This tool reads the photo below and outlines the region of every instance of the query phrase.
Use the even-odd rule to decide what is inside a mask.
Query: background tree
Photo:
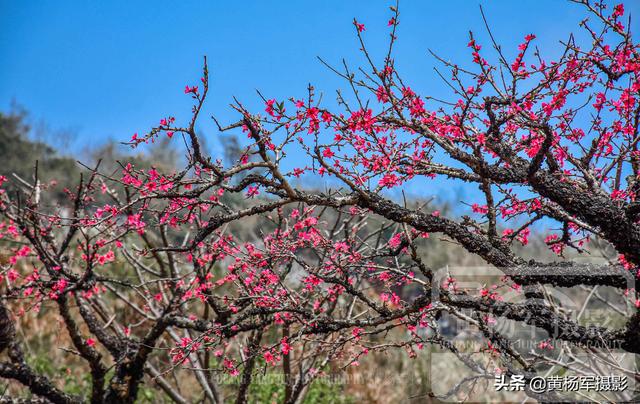
[[[61,156],[54,148],[42,142],[32,140],[29,136],[30,128],[26,121],[26,111],[18,110],[8,114],[0,113],[0,158],[3,164],[0,170],[0,175],[11,178],[20,182],[20,179],[32,183],[36,162],[38,162],[38,170],[41,181],[46,182],[53,180],[64,180],[68,178],[75,178],[79,174],[79,170],[74,160],[65,156]],[[63,198],[63,194],[59,193],[56,198]],[[62,184],[61,189],[66,185]]]

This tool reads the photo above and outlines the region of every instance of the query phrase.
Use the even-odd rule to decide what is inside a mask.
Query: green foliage
[[[251,383],[249,390],[249,395],[248,393],[250,403],[261,403],[282,402],[284,398],[284,384],[268,383]]]
[[[10,180],[9,187],[19,183],[15,178],[14,174],[29,183],[33,183],[34,177],[34,170],[37,161],[39,180],[43,185],[54,179],[57,183],[53,197],[57,202],[66,196],[63,191],[66,188],[72,190],[77,186],[81,173],[86,170],[76,162],[77,158],[64,153],[43,142],[33,140],[30,135],[32,129],[27,122],[27,114],[23,109],[6,113],[0,112],[0,175],[6,176]],[[122,151],[123,146],[112,141],[108,141],[88,151],[87,161],[79,160],[88,165],[93,165],[100,159],[102,172],[116,172],[121,170],[121,166],[130,163],[137,168],[147,169],[155,167],[162,171],[170,172],[174,170],[179,159],[178,152],[166,138],[158,140],[145,154],[132,155]]]
[[[25,123],[26,113],[22,112],[14,112],[7,114],[0,112],[0,160],[2,164],[0,168],[0,174],[12,179],[14,173],[27,182],[33,182],[34,168],[38,161],[38,173],[42,183],[54,179],[58,180],[61,185],[60,189],[71,184],[71,181],[77,180],[80,171],[74,159],[58,155],[55,149],[44,143],[29,139],[30,127]],[[61,191],[58,196],[62,197]]]
[[[136,402],[139,403],[151,403],[155,404],[159,403],[170,402],[163,399],[161,393],[148,386],[144,384],[140,386]]]
[[[30,356],[27,361],[36,373],[52,377],[58,378],[62,375],[62,387],[65,392],[69,394],[88,397],[91,389],[91,375],[87,372],[82,373],[81,377],[71,371],[72,366],[68,365],[57,366],[45,355]]]
[[[305,404],[322,404],[326,403],[341,404],[350,404],[355,403],[355,399],[344,392],[344,385],[320,379],[315,381],[310,385],[302,402]],[[285,394],[285,387],[283,383],[275,382],[276,378],[270,379],[266,377],[262,379],[259,376],[256,382],[252,383],[249,388],[248,401],[251,403],[264,403],[283,402]],[[269,381],[274,380],[274,382],[262,382],[262,380],[268,380]]]
[[[311,385],[303,401],[304,404],[322,404],[326,403],[343,404],[350,404],[355,403],[355,398],[344,394],[344,386],[320,380],[318,380]]]

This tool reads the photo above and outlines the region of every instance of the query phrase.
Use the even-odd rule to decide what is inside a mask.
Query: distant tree
[[[58,154],[56,150],[47,144],[38,141],[34,141],[29,138],[30,128],[26,121],[26,111],[20,110],[7,114],[0,112],[0,162],[0,174],[16,181],[16,176],[25,181],[31,183],[35,172],[36,162],[40,181],[47,182],[53,179],[62,182],[57,195],[58,198],[63,197],[62,190],[65,184],[75,181],[80,171],[77,166],[75,160]]]
[[[224,150],[224,163],[231,165],[235,164],[242,156],[244,154],[244,150],[241,146],[237,136],[232,135],[232,136],[221,137],[221,145]]]
[[[373,61],[364,41],[365,25],[353,20],[368,65],[357,74],[335,69],[353,92],[350,104],[339,92],[337,110],[323,108],[313,86],[304,99],[266,100],[264,113],[256,114],[235,103],[240,119],[219,131],[241,130],[252,143],[238,158],[224,163],[207,155],[195,128],[210,88],[206,63],[201,83],[184,90],[194,101],[192,118],[182,125],[167,116],[145,136],[133,136],[131,146],[167,138],[188,144],[184,167],[169,173],[127,164],[115,173],[94,169],[71,191],[66,216],[41,211],[36,181],[18,197],[4,192],[0,210],[5,218],[1,234],[12,243],[10,260],[2,269],[5,280],[0,316],[0,337],[9,358],[0,364],[0,375],[53,402],[134,402],[144,381],[155,384],[173,401],[246,402],[252,381],[262,366],[284,373],[284,403],[302,402],[311,384],[331,363],[343,369],[373,352],[402,348],[411,356],[430,344],[449,350],[473,371],[442,397],[453,396],[487,377],[523,375],[527,382],[557,365],[566,373],[593,369],[573,359],[576,352],[596,353],[594,369],[611,362],[611,349],[640,354],[640,304],[634,288],[640,257],[640,205],[637,201],[639,180],[640,48],[624,24],[624,8],[585,0],[580,2],[591,18],[580,24],[593,41],[585,48],[570,37],[557,60],[548,60],[535,49],[535,35],[527,35],[512,60],[494,42],[495,64],[472,35],[468,44],[472,68],[443,61],[454,102],[419,96],[400,78],[392,54],[399,17],[396,7],[391,9],[389,53],[380,64]],[[67,350],[83,359],[92,384],[86,395],[70,394],[54,379],[38,374],[26,359],[13,320],[38,309],[44,322],[59,317],[70,340]],[[454,278],[438,279],[422,257],[420,239],[441,236],[503,272],[502,281],[474,291],[459,287]],[[427,188],[434,178],[480,189],[480,198],[469,201],[470,215],[458,217],[389,198],[385,192],[417,180]],[[590,298],[599,299],[610,315],[624,315],[619,328],[585,323],[566,315],[546,289],[550,285],[576,292],[586,287]],[[561,228],[547,235],[544,243],[561,258],[551,263],[526,259],[520,254],[529,241],[532,224],[547,219]],[[462,353],[440,329],[439,316],[454,315],[483,337],[482,347]],[[545,333],[535,349],[522,351],[495,324],[498,318],[532,326]],[[583,254],[597,237],[615,250],[615,259],[600,265],[562,259],[571,249]],[[293,183],[292,178],[330,178],[333,190],[322,192]],[[627,302],[628,313],[609,306],[597,288],[608,288]],[[527,387],[526,393],[535,399],[559,401],[561,392],[542,393]],[[283,163],[295,147],[306,157],[288,166]],[[544,354],[555,345],[572,354],[555,359]],[[217,382],[225,375],[236,379],[233,390]],[[232,232],[230,225],[258,230],[251,234]],[[518,302],[504,301],[504,294],[518,293]],[[410,298],[397,293],[398,289],[412,286]],[[109,203],[95,203],[99,195],[108,196]],[[186,380],[199,389],[182,389]],[[634,370],[617,367],[637,377]]]

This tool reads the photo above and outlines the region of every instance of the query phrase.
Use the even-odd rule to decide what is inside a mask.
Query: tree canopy
[[[401,17],[396,6],[390,9],[388,54],[379,62],[367,52],[365,24],[352,21],[367,64],[359,68],[327,66],[343,79],[351,94],[337,92],[337,108],[326,108],[312,85],[304,96],[280,100],[264,97],[264,111],[250,111],[236,100],[237,121],[223,124],[212,118],[219,132],[243,133],[249,143],[230,144],[226,159],[214,159],[203,146],[203,135],[196,131],[209,97],[209,74],[206,58],[200,82],[186,86],[184,93],[193,100],[192,117],[183,123],[168,115],[147,133],[131,137],[128,145],[181,142],[188,146],[184,161],[177,169],[122,163],[114,169],[87,168],[56,213],[42,207],[48,195],[33,175],[29,184],[16,184],[21,193],[3,192],[0,212],[5,219],[0,228],[10,254],[3,268],[0,341],[8,359],[0,364],[0,376],[17,381],[34,394],[55,402],[134,402],[148,381],[173,401],[246,402],[260,369],[277,369],[283,374],[283,403],[300,403],[330,366],[346,369],[377,353],[400,350],[415,358],[421,350],[435,347],[457,359],[470,373],[442,391],[434,388],[428,394],[442,398],[458,396],[465,387],[504,376],[527,382],[521,392],[535,399],[557,401],[572,396],[570,391],[537,391],[531,382],[552,370],[588,374],[615,363],[614,370],[637,377],[637,371],[615,358],[616,353],[640,354],[640,301],[634,286],[640,261],[640,134],[640,50],[628,28],[623,6],[577,0],[586,17],[580,28],[592,39],[586,45],[571,37],[561,42],[561,57],[548,60],[536,47],[535,34],[524,36],[514,60],[495,42],[480,45],[471,32],[468,44],[469,63],[460,64],[441,59],[440,75],[450,88],[451,100],[417,94],[401,77],[401,62],[394,59],[393,50]],[[36,310],[41,320],[59,318],[68,337],[67,348],[90,375],[90,391],[68,392],[56,379],[39,374],[26,359],[14,324]],[[455,245],[500,275],[474,289],[461,284],[452,271],[431,266],[428,253],[433,238]],[[460,216],[427,204],[393,198],[391,193],[412,181],[428,186],[434,181],[466,184],[471,190],[467,214]],[[556,257],[549,262],[527,254],[538,223],[551,223],[558,228],[543,235],[545,245]],[[444,319],[456,319],[478,343],[462,349],[452,342],[461,335],[445,330]],[[572,317],[549,288],[563,288],[573,299],[585,294],[583,307]],[[619,322],[584,322],[583,313],[591,300]],[[504,330],[505,323],[531,328],[533,347],[520,347],[519,338]],[[44,156],[48,154],[46,146],[17,142],[13,146]],[[305,186],[309,179],[327,180],[327,190]],[[23,130],[17,121],[0,135],[10,137]],[[615,399],[633,400],[633,391],[617,391]],[[198,394],[180,388],[185,379],[197,386]],[[481,280],[481,273],[468,267],[466,274]],[[234,379],[233,388],[220,382],[226,377]],[[589,361],[573,360],[581,354],[591,354]],[[598,259],[580,259],[605,250]],[[305,156],[289,165],[290,156]]]

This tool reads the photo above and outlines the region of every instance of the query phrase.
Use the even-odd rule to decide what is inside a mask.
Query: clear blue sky
[[[233,118],[226,106],[234,95],[257,111],[264,111],[254,90],[260,89],[266,97],[281,98],[304,95],[309,81],[324,92],[326,100],[333,100],[335,89],[343,86],[339,79],[316,60],[316,55],[338,64],[343,56],[354,65],[361,62],[351,20],[355,17],[366,25],[366,39],[379,56],[386,45],[391,2],[379,1],[132,1],[0,1],[0,111],[7,111],[13,100],[25,107],[36,121],[43,120],[55,131],[70,128],[77,134],[73,149],[100,143],[107,139],[126,140],[135,132],[143,132],[165,115],[173,114],[179,118],[189,116],[190,100],[183,93],[184,85],[198,82],[203,54],[209,57],[212,83],[207,115],[214,113],[225,122]],[[486,50],[489,46],[478,7],[482,3],[498,40],[511,52],[527,33],[536,33],[543,54],[558,54],[558,39],[565,39],[584,15],[579,6],[563,0],[493,1],[463,0],[432,1],[403,0],[400,5],[401,19],[396,57],[398,69],[412,88],[431,94],[447,95],[433,69],[435,62],[426,50],[432,49],[447,59],[469,64],[468,31],[474,30]],[[624,1],[626,10],[640,18],[640,1]],[[215,136],[212,123],[204,119],[200,129]]]

